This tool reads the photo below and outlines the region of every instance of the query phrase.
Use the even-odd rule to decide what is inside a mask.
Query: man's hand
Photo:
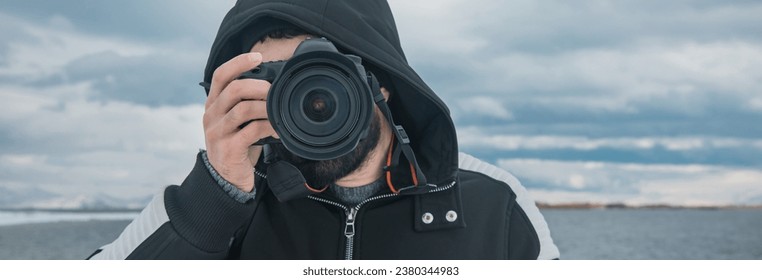
[[[271,84],[265,80],[246,79],[236,80],[242,73],[258,66],[262,61],[262,55],[258,53],[245,53],[233,58],[217,68],[213,74],[210,90],[205,106],[205,112],[203,122],[208,159],[213,167],[223,178],[243,191],[250,192],[254,189],[254,180],[253,167],[257,162],[262,150],[262,146],[250,146],[261,139],[270,136],[276,136],[275,132],[267,118],[266,105],[267,94]],[[243,128],[238,128],[247,121],[252,121]]]

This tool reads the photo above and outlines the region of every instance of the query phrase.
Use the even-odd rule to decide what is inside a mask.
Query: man
[[[518,181],[509,173],[457,151],[456,133],[447,108],[406,62],[390,9],[385,1],[281,1],[241,0],[235,5],[223,20],[209,57],[204,80],[210,84],[203,123],[207,150],[199,153],[195,167],[180,186],[170,186],[153,200],[135,221],[130,224],[116,241],[96,251],[91,259],[398,259],[552,259],[560,257],[543,218]],[[266,100],[271,83],[258,79],[237,79],[241,74],[266,62],[290,59],[298,45],[308,38],[323,37],[334,43],[341,52],[361,56],[363,66],[379,79],[383,100],[374,107],[374,116],[367,134],[352,152],[338,158],[322,161],[308,160],[295,155],[281,145],[271,144],[273,152],[295,166],[303,176],[312,195],[280,201],[268,180],[261,146],[251,144],[268,137],[279,137],[267,119]],[[401,125],[409,137],[409,144],[392,130],[392,125]],[[399,149],[408,145],[413,151],[400,156]],[[383,112],[387,103],[391,113],[388,119]]]

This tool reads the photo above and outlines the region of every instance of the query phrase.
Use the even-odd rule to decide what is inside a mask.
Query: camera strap
[[[325,191],[328,187],[328,184],[318,189],[313,187],[308,184],[300,171],[293,165],[283,160],[279,160],[268,164],[267,169],[267,184],[279,202],[284,202],[299,198],[303,198],[309,195]]]
[[[397,145],[391,145],[392,151],[390,151],[388,166],[385,167],[385,172],[390,175],[390,168],[398,166],[400,151],[406,158],[410,165],[412,179],[414,185],[396,189],[391,183],[390,176],[387,176],[388,183],[393,192],[404,194],[410,194],[429,191],[427,188],[416,188],[419,187],[424,187],[428,186],[426,177],[420,169],[414,153],[410,144],[410,140],[404,128],[400,125],[395,124],[391,111],[388,106],[381,91],[378,81],[374,75],[370,73],[368,75],[368,82],[373,92],[374,101],[386,119],[388,123],[393,129],[394,135],[397,141]]]

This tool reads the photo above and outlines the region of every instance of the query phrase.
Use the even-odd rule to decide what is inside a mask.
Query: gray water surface
[[[550,228],[552,237],[561,252],[561,259],[746,259],[762,259],[762,210],[706,210],[684,209],[598,209],[579,210],[559,209],[546,209],[542,211]]]
[[[68,221],[0,226],[0,259],[78,259],[85,259],[98,248],[115,240],[130,221]]]
[[[762,259],[762,210],[679,210],[657,209],[622,209],[588,210],[542,209],[551,230],[552,237],[560,250],[562,259]],[[84,259],[101,246],[116,239],[129,221],[64,221],[56,222],[0,226],[0,259]]]

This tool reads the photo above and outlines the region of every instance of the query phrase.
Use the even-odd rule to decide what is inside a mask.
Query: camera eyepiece
[[[268,94],[267,105],[268,118],[286,148],[297,156],[313,160],[327,160],[340,157],[355,149],[359,141],[367,135],[373,113],[373,93],[370,88],[365,70],[359,57],[341,54],[329,40],[322,38],[306,40],[299,45],[290,60],[264,63],[257,68],[243,74],[240,78],[250,78],[268,80],[272,85]]]

